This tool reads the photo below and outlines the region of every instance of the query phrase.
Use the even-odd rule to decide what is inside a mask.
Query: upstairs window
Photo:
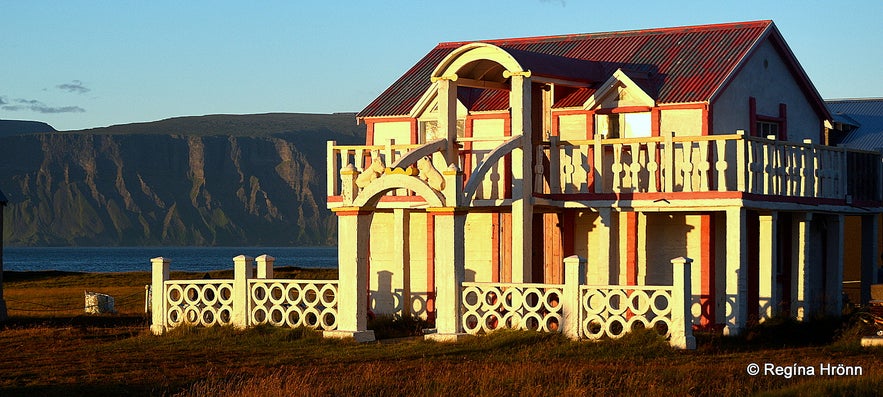
[[[648,137],[652,136],[651,125],[651,117],[649,112],[640,112],[638,113],[628,113],[598,114],[595,118],[595,133],[600,134],[605,139],[629,138]]]
[[[765,137],[772,135],[778,138],[780,135],[780,122],[762,121],[757,121],[755,125],[758,136]]]
[[[437,119],[431,119],[427,120],[419,120],[419,135],[420,143],[425,143],[442,138],[447,138],[438,130],[438,123]],[[457,121],[457,137],[460,138],[464,137],[465,125],[465,120],[459,119]]]

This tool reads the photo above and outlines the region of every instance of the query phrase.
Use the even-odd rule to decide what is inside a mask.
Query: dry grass
[[[772,395],[876,395],[883,387],[883,370],[879,369],[881,351],[857,348],[857,332],[850,330],[831,343],[834,327],[797,325],[787,322],[753,330],[741,339],[700,336],[700,350],[688,352],[674,350],[652,333],[639,333],[621,340],[596,343],[570,341],[558,335],[518,332],[500,332],[450,345],[411,339],[389,343],[358,344],[321,338],[316,332],[262,327],[239,332],[228,328],[202,329],[182,328],[160,337],[149,335],[143,315],[143,296],[131,303],[116,304],[121,314],[110,316],[83,316],[83,288],[124,296],[143,291],[147,273],[107,275],[56,275],[49,277],[7,277],[6,297],[53,306],[75,305],[70,311],[51,314],[19,311],[17,301],[9,300],[11,320],[0,332],[0,395],[232,395],[241,396],[335,395],[391,396],[418,395],[552,395],[556,394],[741,396],[771,391]],[[813,377],[747,376],[748,363],[768,363],[782,365],[832,363],[863,367],[864,375],[857,377]],[[814,330],[822,330],[814,337],[796,338]]]

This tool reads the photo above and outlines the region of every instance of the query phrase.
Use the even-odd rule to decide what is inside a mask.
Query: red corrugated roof
[[[772,21],[762,21],[602,33],[503,39],[482,41],[499,47],[510,52],[517,61],[531,64],[522,65],[538,74],[556,75],[570,79],[601,83],[618,68],[646,76],[639,83],[660,104],[703,102],[710,101],[718,88],[727,82],[731,73],[738,69],[745,57],[773,25]],[[361,112],[356,117],[406,116],[430,85],[430,75],[441,60],[455,49],[469,42],[448,42],[437,46]],[[486,89],[473,102],[472,110],[493,110],[496,105],[503,110],[508,104],[501,102],[502,94]],[[585,96],[586,91],[581,91],[575,96],[561,100],[555,107],[574,106],[575,100]],[[556,62],[564,59],[572,62]]]

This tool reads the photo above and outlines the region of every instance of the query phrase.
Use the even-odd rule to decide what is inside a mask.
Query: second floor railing
[[[762,196],[842,200],[849,202],[883,201],[883,173],[880,153],[814,144],[810,142],[789,142],[743,135],[679,136],[671,133],[656,137],[562,141],[555,137],[536,146],[531,159],[533,172],[533,194],[559,196],[581,195],[586,200],[596,195],[652,193],[739,192]],[[510,155],[522,145],[516,137],[478,145],[463,144],[457,165],[463,170],[466,205],[486,205],[476,203],[500,202],[520,196],[520,190],[514,188],[518,178],[514,177]],[[328,196],[341,196],[341,167],[351,165],[358,175],[356,182],[359,190],[373,178],[381,178],[390,166],[415,175],[420,171],[416,158],[434,154],[439,159],[445,143],[439,141],[420,145],[338,146],[329,141],[327,181]],[[396,188],[385,195],[412,196],[414,192]]]
[[[881,157],[879,153],[853,150],[814,144],[787,142],[738,134],[724,135],[679,137],[668,134],[661,137],[559,141],[554,137],[536,148],[535,193],[550,194],[692,192],[739,192],[775,196],[857,200],[880,200]]]

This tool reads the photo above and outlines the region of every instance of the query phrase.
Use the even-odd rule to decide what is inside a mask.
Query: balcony
[[[533,196],[550,201],[685,200],[728,198],[816,205],[847,205],[865,207],[879,207],[883,198],[881,153],[804,143],[786,142],[740,134],[680,137],[668,134],[660,137],[560,141],[555,137],[536,146],[532,155],[533,184],[531,189],[520,189],[521,137],[509,137],[505,140],[485,141],[480,146],[471,141],[460,142],[458,166],[463,172],[457,189],[433,189],[451,206],[505,206],[527,190],[532,190]],[[353,203],[368,179],[378,179],[392,173],[427,179],[417,168],[417,159],[433,155],[437,166],[443,164],[444,139],[422,145],[337,146],[333,141],[328,143],[328,172],[327,187],[329,208]],[[423,200],[412,189],[387,189],[380,202],[418,202]],[[355,180],[362,179],[358,186],[351,186],[349,192],[341,182],[347,167]]]
[[[814,144],[787,142],[738,134],[726,135],[679,137],[669,134],[661,137],[601,140],[560,141],[555,138],[538,146],[535,152],[535,195],[554,199],[575,200],[621,199],[625,197],[705,198],[734,197],[776,201],[878,206],[881,199],[881,153],[860,151]]]

